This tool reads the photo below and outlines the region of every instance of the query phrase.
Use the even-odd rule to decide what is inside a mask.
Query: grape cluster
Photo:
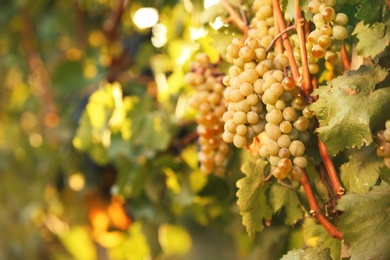
[[[259,152],[260,156],[268,159],[272,167],[272,173],[276,178],[281,179],[288,177],[292,180],[299,180],[302,174],[302,169],[306,167],[308,160],[304,157],[305,153],[305,144],[309,141],[310,137],[309,130],[313,123],[313,112],[308,109],[307,103],[304,98],[300,95],[300,88],[296,86],[295,80],[290,77],[285,77],[283,72],[279,70],[270,70],[264,74],[261,85],[263,93],[262,100],[266,107],[266,113],[265,117],[266,121],[263,142]]]
[[[227,48],[226,60],[233,65],[229,69],[228,75],[224,76],[223,83],[227,87],[224,93],[224,97],[228,104],[227,111],[223,114],[224,127],[223,140],[228,143],[233,143],[237,148],[242,148],[251,144],[254,137],[263,131],[265,126],[265,110],[261,100],[261,88],[258,80],[263,76],[265,72],[273,68],[277,64],[286,63],[286,60],[281,57],[277,57],[271,52],[267,54],[266,49],[272,41],[274,36],[274,24],[272,2],[271,0],[256,0],[253,5],[255,15],[251,22],[248,32],[248,36],[245,40],[240,38],[235,38]]]
[[[229,145],[223,141],[222,136],[224,123],[222,117],[226,110],[226,102],[223,98],[223,93],[226,87],[222,84],[223,74],[219,69],[217,64],[211,64],[209,58],[206,54],[202,53],[197,55],[195,60],[191,65],[191,71],[185,75],[185,82],[191,86],[196,90],[195,94],[190,99],[189,105],[199,111],[196,117],[197,127],[197,133],[200,135],[198,141],[200,146],[200,150],[198,156],[200,163],[200,167],[202,171],[208,174],[213,172],[218,175],[224,174],[224,167],[230,150]]]
[[[343,13],[336,13],[333,7],[336,3],[336,0],[310,0],[308,7],[309,11],[313,14],[313,22],[316,29],[309,34],[308,38],[311,45],[312,45],[310,49],[315,58],[320,58],[325,57],[325,60],[329,62],[333,62],[337,60],[337,51],[339,51],[341,46],[341,42],[348,37],[348,32],[345,26],[348,22],[348,16]]]
[[[390,119],[386,121],[385,126],[385,130],[379,131],[377,135],[376,141],[378,145],[376,149],[376,152],[377,156],[382,157],[384,158],[384,162],[386,166],[390,169]]]

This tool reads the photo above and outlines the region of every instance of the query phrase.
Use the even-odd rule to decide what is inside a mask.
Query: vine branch
[[[220,0],[220,2],[223,6],[228,12],[230,16],[228,19],[228,20],[232,22],[243,31],[246,31],[247,25],[241,18],[234,9],[227,1],[228,0]]]
[[[296,30],[298,35],[300,46],[301,55],[302,67],[302,71],[303,81],[301,87],[304,92],[306,97],[309,97],[312,91],[310,77],[308,60],[307,56],[306,41],[305,34],[303,28],[305,24],[305,20],[302,18],[301,11],[299,4],[299,0],[295,0],[295,22]]]
[[[342,46],[341,52],[342,62],[345,69],[346,70],[350,70],[351,68],[351,59],[350,59],[346,49],[345,43],[343,43]]]
[[[304,189],[307,196],[310,208],[310,212],[320,223],[327,231],[331,236],[340,240],[344,239],[343,238],[343,233],[338,230],[324,215],[320,209],[320,208],[314,195],[312,188],[311,188],[309,179],[306,170],[303,170],[303,173],[300,182],[302,185]]]
[[[266,54],[267,53],[271,50],[274,45],[280,38],[284,34],[287,32],[296,28],[295,25],[293,25],[286,28],[286,29],[281,32],[277,34],[271,42],[269,46],[266,50]],[[282,51],[278,52],[277,50],[278,53],[282,53]]]
[[[274,11],[275,9],[275,17],[273,18],[277,19],[277,23],[281,32],[284,32],[281,37],[282,37],[283,45],[287,53],[287,54],[292,72],[293,78],[294,78],[296,82],[300,82],[300,76],[296,61],[293,52],[289,38],[286,32],[285,33],[286,27],[280,5],[278,0],[272,0]]]
[[[324,143],[318,139],[318,143],[319,151],[324,163],[328,173],[329,178],[332,184],[334,190],[338,197],[340,197],[345,194],[345,189],[343,188],[336,171],[332,161],[326,149],[326,147]]]

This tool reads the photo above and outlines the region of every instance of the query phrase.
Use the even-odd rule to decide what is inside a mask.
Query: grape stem
[[[277,19],[277,25],[278,25],[281,32],[283,32],[282,36],[281,36],[283,41],[283,45],[287,53],[288,58],[290,65],[293,77],[296,82],[300,82],[300,76],[299,72],[293,52],[289,38],[286,32],[285,33],[286,28],[282,12],[280,6],[279,1],[277,0],[272,0],[274,11],[275,9],[275,19]]]
[[[276,41],[275,42],[270,44],[270,46],[275,45],[275,52],[278,54],[282,54],[284,52],[283,43],[280,37],[282,35],[278,36],[272,41]],[[277,35],[279,35],[280,31],[279,25],[278,24],[278,20],[276,19],[274,19],[274,23],[275,33]],[[273,7],[273,16],[276,17],[276,11]],[[266,52],[268,53],[270,47],[269,47]]]
[[[220,0],[220,2],[230,15],[228,19],[226,20],[233,22],[239,28],[243,31],[245,32],[247,29],[247,25],[241,18],[234,9],[227,1],[228,0]]]
[[[304,24],[305,26],[305,21],[302,17],[301,10],[299,6],[299,0],[295,0],[295,22],[296,30],[298,35],[300,46],[302,65],[302,73],[303,81],[301,87],[301,88],[304,92],[306,97],[309,97],[312,91],[310,77],[308,60],[307,55],[306,43],[305,34],[303,28]]]
[[[287,28],[275,36],[275,37],[271,42],[269,46],[266,50],[267,55],[268,53],[272,48],[277,40],[281,37],[282,37],[282,35],[291,30],[294,30],[296,28],[295,25],[294,25],[287,27]]]
[[[346,49],[345,43],[342,44],[341,54],[343,65],[345,69],[346,70],[350,70],[351,68],[351,59],[350,59]]]
[[[302,185],[304,189],[309,202],[310,212],[320,223],[327,231],[331,236],[340,240],[344,239],[343,238],[343,233],[338,230],[325,216],[320,209],[320,208],[315,197],[312,189],[310,183],[307,173],[305,169],[303,169],[303,173],[300,182]]]
[[[332,161],[327,151],[326,147],[324,143],[318,139],[318,143],[319,151],[325,165],[328,175],[333,187],[333,189],[339,198],[343,195],[345,194],[345,190],[342,186],[334,166]]]

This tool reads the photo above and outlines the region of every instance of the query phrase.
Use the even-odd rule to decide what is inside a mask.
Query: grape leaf
[[[363,20],[356,25],[355,29],[351,34],[356,36],[359,40],[356,46],[356,50],[358,55],[365,57],[371,57],[373,58],[383,51],[389,43],[390,39],[390,34],[387,29],[387,27],[382,23],[377,22],[371,25],[371,26],[363,24]]]
[[[363,194],[350,193],[344,196],[339,200],[337,208],[345,213],[341,218],[339,225],[339,229],[344,233],[344,242],[349,245],[349,253],[351,256],[350,260],[361,259],[390,259],[390,252],[389,248],[390,242],[390,213],[390,188],[389,184],[382,182],[380,186],[376,186],[367,193]]]
[[[295,223],[299,219],[303,216],[304,212],[300,206],[300,203],[296,193],[293,189],[283,186],[279,184],[275,183],[275,184],[271,186],[269,194],[269,202],[272,208],[274,213],[276,213],[284,209],[283,212],[285,216],[284,220],[287,225],[291,225]]]
[[[374,91],[375,85],[383,80],[387,76],[387,71],[377,66],[375,67],[361,66],[358,70],[350,71],[328,83],[328,86],[323,86],[313,92],[313,95],[319,95],[318,100],[310,105],[310,109],[313,111],[319,122],[319,128],[316,129],[322,142],[324,142],[330,154],[334,155],[346,148],[360,147],[366,144],[372,143],[372,135],[370,129],[370,119],[385,111],[390,102],[390,88],[384,88]]]
[[[317,238],[316,240],[317,246],[321,245],[322,244],[325,248],[329,248],[332,259],[340,259],[341,251],[341,241],[330,236],[323,226],[318,223],[315,219],[305,219],[303,226],[305,235],[305,237],[312,238]],[[317,258],[312,258],[315,259]]]
[[[349,192],[362,193],[368,192],[371,187],[375,185],[378,179],[379,175],[379,170],[383,163],[383,159],[377,156],[376,156],[373,145],[369,147],[366,147],[353,153],[348,162],[342,165],[340,169],[341,173],[341,180],[344,186]]]
[[[291,21],[294,19],[295,15],[295,1],[293,0],[282,0],[281,3],[285,18]],[[299,5],[302,11],[306,12],[308,10],[308,6],[309,0],[300,0],[299,3]]]
[[[304,249],[291,250],[280,259],[283,260],[296,260],[306,259],[327,260],[332,260],[332,258],[330,255],[330,250],[329,248],[325,248],[321,245],[317,247],[309,247],[304,250]]]
[[[266,192],[269,187],[269,182],[266,182],[264,178],[264,168],[267,163],[261,159],[257,159],[245,163],[242,167],[242,171],[246,176],[236,182],[238,188],[237,195],[238,199],[237,201],[242,217],[242,222],[246,229],[249,236],[253,239],[256,231],[260,231],[264,228],[263,219],[271,220],[272,214],[272,210],[270,206],[267,202]]]
[[[361,4],[360,7],[355,16],[366,24],[373,24],[373,23],[381,21],[382,17],[382,11],[384,7],[386,4],[385,0],[374,0],[376,1],[368,0],[360,0]]]

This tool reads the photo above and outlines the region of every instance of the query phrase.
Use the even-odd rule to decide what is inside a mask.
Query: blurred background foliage
[[[289,248],[300,247],[304,240],[299,229],[291,230],[274,219],[272,224],[251,242],[244,230],[236,203],[236,181],[243,176],[239,168],[241,159],[249,154],[235,152],[224,177],[203,174],[198,168],[194,130],[194,112],[186,108],[191,91],[182,81],[194,54],[204,50],[216,62],[237,29],[226,24],[218,26],[225,11],[210,7],[211,1],[168,0],[164,1],[98,0],[20,0],[14,1],[0,0],[0,6],[0,213],[0,259],[225,259],[277,259]]]

